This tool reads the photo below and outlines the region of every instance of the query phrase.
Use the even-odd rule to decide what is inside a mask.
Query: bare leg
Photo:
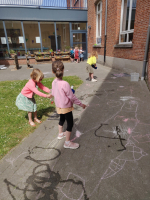
[[[63,131],[63,126],[58,125],[59,133],[62,133]]]
[[[91,77],[93,80],[93,73],[91,73]]]
[[[37,119],[37,111],[35,111],[34,114],[34,119]]]
[[[32,120],[32,112],[28,112],[29,123],[31,126],[35,126],[35,124]]]
[[[71,132],[67,131],[66,132],[66,141],[70,141],[70,138]]]
[[[43,121],[40,121],[37,117],[37,111],[35,111],[34,114],[34,119],[37,123],[41,123]]]
[[[33,122],[32,119],[32,112],[28,112],[28,114],[29,122]]]

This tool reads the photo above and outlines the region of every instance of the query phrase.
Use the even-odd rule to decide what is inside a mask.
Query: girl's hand
[[[49,94],[48,93],[47,98],[51,98],[50,99],[54,96],[51,94]]]
[[[84,104],[82,104],[82,108],[85,109],[87,106]]]

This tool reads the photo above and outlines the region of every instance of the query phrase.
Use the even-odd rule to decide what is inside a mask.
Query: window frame
[[[123,25],[123,20],[124,8],[124,4],[125,0],[122,0],[121,8],[121,12],[120,27],[119,42],[119,44],[132,44],[132,40],[130,43],[129,39],[129,35],[130,33],[134,33],[134,29],[130,29],[131,21],[132,14],[132,10],[133,0],[129,0],[130,2],[129,12],[128,21],[128,29],[126,31],[122,31]],[[121,42],[121,36],[123,35],[127,35],[126,40],[126,42]]]
[[[96,6],[96,44],[100,44],[101,44],[102,32],[102,1],[99,1]],[[99,27],[100,25],[100,30],[99,31],[100,35],[98,35],[98,15],[100,15],[100,24]],[[100,9],[98,12],[98,7],[100,4]],[[100,39],[100,42],[98,43],[97,40],[98,39]]]

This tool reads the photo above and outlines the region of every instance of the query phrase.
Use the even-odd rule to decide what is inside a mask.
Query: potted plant
[[[67,52],[68,50],[68,53],[71,47],[70,46],[66,46],[65,48]]]
[[[52,49],[50,50],[51,56],[54,56],[54,53]]]
[[[10,51],[11,58],[14,58],[15,54],[16,54],[14,50],[12,48]]]

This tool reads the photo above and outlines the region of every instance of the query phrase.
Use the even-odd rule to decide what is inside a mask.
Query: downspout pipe
[[[149,20],[149,24],[147,33],[147,37],[146,42],[145,51],[143,65],[142,75],[141,80],[144,80],[145,76],[147,61],[149,48],[150,34],[150,17]]]
[[[106,0],[105,11],[105,35],[104,48],[104,64],[105,66],[106,58],[106,46],[107,32],[107,0]]]

